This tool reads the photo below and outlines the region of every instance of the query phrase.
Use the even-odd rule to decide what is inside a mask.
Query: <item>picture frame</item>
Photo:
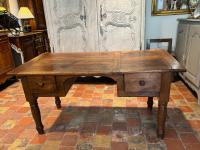
[[[157,16],[172,15],[189,14],[193,12],[197,5],[199,0],[152,0],[152,16]]]

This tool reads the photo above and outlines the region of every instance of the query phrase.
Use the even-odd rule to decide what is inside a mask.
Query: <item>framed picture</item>
[[[9,4],[8,0],[0,0],[0,7],[3,8],[4,8],[9,11]]]
[[[192,13],[196,7],[198,3],[199,0],[152,0],[152,14],[153,16],[170,15],[187,14]]]

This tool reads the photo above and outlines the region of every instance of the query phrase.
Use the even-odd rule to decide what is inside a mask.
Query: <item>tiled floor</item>
[[[53,98],[39,98],[39,105],[41,109],[42,119],[45,127],[46,135],[38,135],[35,129],[28,103],[26,102],[20,82],[14,84],[1,92],[0,93],[0,150],[8,149],[19,150],[27,149],[28,150],[54,150],[58,149],[63,150],[122,150],[185,150],[200,150],[200,106],[198,106],[196,98],[191,93],[181,81],[179,81],[172,84],[171,89],[171,93],[169,105],[166,129],[166,135],[164,140],[157,139],[156,134],[156,121],[157,99],[154,100],[154,110],[151,112],[146,109],[146,98],[132,98],[122,97],[120,98],[116,96],[116,85],[96,84],[97,85],[75,84],[66,97],[62,98],[62,104],[63,106],[61,110],[56,109]]]

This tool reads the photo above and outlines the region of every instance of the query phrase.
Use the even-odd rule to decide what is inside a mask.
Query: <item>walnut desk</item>
[[[59,54],[45,53],[24,64],[13,70],[10,74],[15,75],[21,79],[26,98],[29,103],[36,126],[36,128],[39,134],[43,134],[44,131],[39,108],[37,101],[37,97],[55,97],[55,101],[57,108],[61,108],[61,102],[59,97],[65,96],[69,90],[76,78],[80,76],[103,76],[111,78],[116,81],[118,96],[129,96],[133,97],[140,96],[148,96],[148,106],[151,110],[153,103],[153,97],[155,96],[159,97],[157,124],[157,135],[162,138],[164,137],[166,116],[167,112],[167,105],[169,100],[171,77],[174,72],[181,72],[186,71],[173,57],[163,50],[150,50],[146,51],[110,52],[94,53],[96,52],[85,53],[65,53]]]

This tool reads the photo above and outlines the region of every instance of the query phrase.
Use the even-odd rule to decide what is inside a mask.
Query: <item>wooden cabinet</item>
[[[45,9],[45,13],[48,21],[47,23],[49,36],[52,46],[56,52],[64,52],[105,51],[128,50],[132,50],[141,49],[144,33],[144,23],[145,1],[143,0],[77,0],[55,0],[51,1],[47,0],[43,0]]]
[[[39,55],[40,54],[48,51],[48,49],[45,44],[45,36],[43,32],[31,32],[29,33],[24,33],[18,36],[14,36],[10,35],[9,38],[10,42],[12,46],[12,47],[15,51],[22,52],[23,59],[21,63],[26,62]]]
[[[180,21],[179,19],[179,27],[177,37],[177,43],[175,53],[177,58],[181,63],[183,65],[186,67],[187,71],[186,73],[181,74],[181,76],[188,85],[197,93],[198,97],[198,102],[200,105],[200,51],[199,47],[200,41],[200,21],[196,20],[190,20],[184,19],[186,20],[181,19]]]
[[[0,33],[0,84],[4,83],[4,82],[10,77],[6,75],[6,73],[14,68],[12,55],[10,46],[8,38],[6,34],[1,35]]]

